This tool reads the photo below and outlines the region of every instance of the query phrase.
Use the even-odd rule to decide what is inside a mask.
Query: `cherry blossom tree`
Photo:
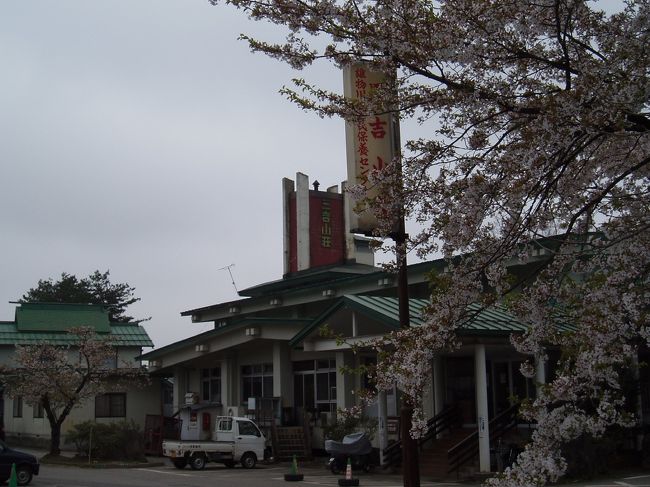
[[[632,365],[640,345],[649,343],[648,304],[650,261],[650,1],[628,0],[615,12],[603,13],[596,1],[566,0],[338,0],[210,0],[243,9],[253,20],[271,22],[288,30],[282,43],[243,36],[253,51],[263,52],[300,70],[319,60],[341,67],[361,60],[395,78],[367,100],[350,100],[298,78],[281,92],[298,105],[321,116],[339,116],[350,122],[387,110],[400,119],[420,123],[417,133],[427,135],[406,140],[401,153],[384,172],[373,176],[385,191],[373,202],[381,224],[377,235],[388,235],[393,225],[386,209],[403,207],[407,217],[419,224],[420,232],[410,237],[407,246],[421,257],[442,256],[450,261],[445,272],[434,277],[426,326],[397,331],[383,338],[377,372],[376,385],[387,388],[396,383],[413,403],[418,404],[430,373],[428,365],[434,353],[457,347],[455,330],[468,318],[469,304],[505,303],[530,329],[512,340],[517,349],[532,358],[521,370],[530,377],[534,360],[545,360],[551,347],[563,350],[555,378],[523,412],[538,425],[531,442],[513,466],[491,484],[518,486],[542,485],[561,476],[567,468],[559,447],[584,434],[600,437],[613,425],[630,425],[634,420],[621,388],[621,372]],[[515,265],[527,263],[540,248],[546,256],[523,275],[511,271]],[[416,407],[412,433],[416,437],[424,424]],[[557,321],[571,324],[573,331],[558,334]],[[364,198],[361,187],[354,194]]]
[[[148,376],[145,370],[133,363],[117,363],[117,350],[110,340],[100,336],[91,327],[79,327],[68,330],[71,345],[61,346],[47,343],[25,346],[16,346],[12,366],[0,366],[0,375],[10,397],[22,397],[23,401],[33,406],[41,405],[50,425],[51,431],[50,454],[56,455],[60,453],[61,427],[73,408],[81,405],[98,395],[108,392],[147,384]]]

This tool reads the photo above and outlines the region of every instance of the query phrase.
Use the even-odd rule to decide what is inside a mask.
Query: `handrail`
[[[431,418],[427,422],[427,432],[419,439],[418,444],[421,450],[423,445],[435,439],[441,433],[446,430],[451,430],[452,427],[460,425],[460,411],[457,405],[453,405],[444,409],[437,415]]]
[[[472,433],[448,450],[448,463],[449,467],[448,472],[458,471],[461,466],[475,457],[479,453],[478,436],[478,430]],[[490,443],[494,442],[500,438],[517,424],[517,416],[519,404],[514,404],[492,419],[489,423],[489,435]]]
[[[396,467],[400,465],[402,458],[402,454],[401,441],[395,441],[386,447],[383,451],[383,468]]]
[[[424,435],[418,441],[418,445],[420,450],[424,444],[436,438],[438,434],[446,430],[451,430],[452,427],[458,425],[460,420],[460,411],[455,404],[444,409],[438,414],[431,418],[427,422],[427,429]],[[400,466],[402,457],[402,442],[399,440],[386,447],[383,452],[384,468]]]

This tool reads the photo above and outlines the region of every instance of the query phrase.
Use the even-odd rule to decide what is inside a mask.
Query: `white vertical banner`
[[[391,161],[394,154],[393,144],[394,138],[392,120],[390,113],[383,113],[366,117],[362,122],[346,122],[346,145],[348,176],[348,185],[362,185],[365,189],[367,198],[371,199],[377,196],[380,190],[377,185],[369,180],[369,176],[374,173],[381,172]],[[344,67],[344,97],[352,99],[366,99],[387,80],[384,73],[371,70],[368,63],[356,63]],[[377,219],[365,203],[360,202],[349,217],[352,232],[370,234],[377,226]]]

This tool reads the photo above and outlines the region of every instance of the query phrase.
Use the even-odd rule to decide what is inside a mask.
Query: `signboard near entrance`
[[[399,417],[388,417],[387,420],[387,430],[388,434],[393,434],[398,435],[399,433],[399,424],[400,420]]]

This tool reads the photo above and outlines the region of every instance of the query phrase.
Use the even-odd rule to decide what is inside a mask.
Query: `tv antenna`
[[[233,275],[231,271],[231,268],[235,266],[234,262],[233,264],[228,265],[218,269],[219,270],[227,270],[230,276],[232,283],[233,286],[237,294],[238,294],[238,290],[236,285],[235,282]]]

